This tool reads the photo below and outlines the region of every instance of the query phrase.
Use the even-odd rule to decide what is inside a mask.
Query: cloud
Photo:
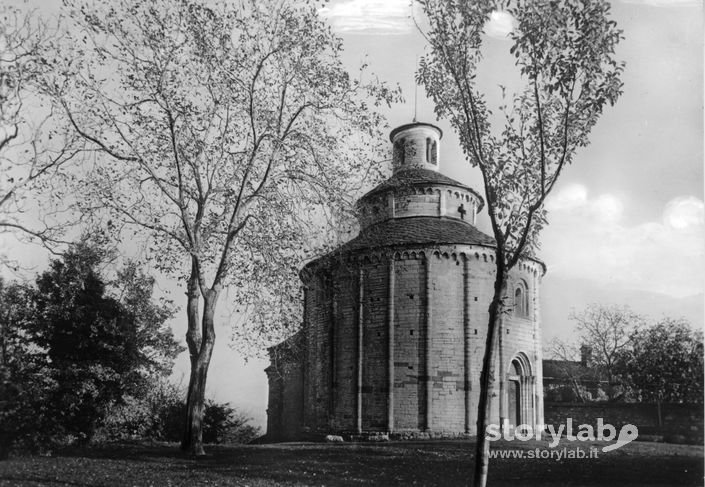
[[[681,197],[671,200],[666,206],[664,213],[664,223],[674,229],[685,229],[698,226],[703,225],[705,218],[705,203],[697,198],[691,196],[689,197]]]
[[[578,184],[573,184],[565,187],[560,191],[552,196],[547,202],[546,207],[550,212],[572,212],[577,216],[603,222],[618,222],[621,218],[623,214],[623,204],[619,199],[612,195],[608,194],[603,194],[592,200],[588,200],[588,192],[585,186]]]
[[[333,28],[338,32],[389,35],[402,35],[411,32],[414,26],[411,16],[413,7],[410,0],[337,0],[319,10],[320,14],[329,21]]]
[[[319,10],[320,14],[329,21],[332,26],[337,32],[365,34],[390,35],[402,35],[410,33],[415,27],[413,17],[423,23],[423,14],[420,5],[412,0],[334,0]],[[492,38],[505,39],[513,30],[517,21],[507,12],[493,11],[484,27],[484,33]]]
[[[575,184],[564,188],[548,200],[549,224],[543,234],[541,255],[546,261],[550,272],[560,277],[589,279],[604,285],[666,294],[676,297],[688,296],[703,292],[705,260],[705,230],[703,201],[693,196],[683,196],[675,198],[666,204],[660,219],[629,226],[623,222],[625,204],[618,196],[607,194],[591,196],[583,185]]]
[[[623,3],[639,5],[646,5],[656,7],[693,7],[702,5],[702,0],[621,0]]]
[[[507,12],[499,11],[495,11],[491,13],[489,21],[487,21],[484,27],[484,33],[491,37],[499,39],[506,39],[508,35],[512,32],[515,26],[515,20],[512,15]]]

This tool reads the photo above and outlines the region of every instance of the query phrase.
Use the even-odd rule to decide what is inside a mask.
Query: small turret
[[[439,151],[442,134],[441,129],[431,124],[417,122],[396,127],[390,134],[390,139],[393,145],[393,172],[413,168],[419,168],[439,171],[440,162]]]

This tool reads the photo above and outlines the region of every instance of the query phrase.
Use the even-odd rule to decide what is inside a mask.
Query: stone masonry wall
[[[632,424],[638,427],[640,437],[647,435],[657,435],[662,436],[668,441],[674,441],[678,435],[682,439],[678,442],[696,442],[702,445],[703,437],[703,406],[687,404],[665,404],[661,405],[662,426],[658,427],[658,410],[656,404],[628,403],[610,403],[606,402],[588,403],[556,403],[546,402],[545,407],[546,425],[552,425],[557,432],[560,425],[567,425],[567,419],[571,418],[574,433],[578,428],[580,424],[587,424],[596,429],[598,418],[602,418],[604,423],[613,425],[618,430],[626,424]]]
[[[284,367],[281,394],[281,422],[279,426],[282,437],[286,439],[295,439],[301,432],[301,427],[303,419],[303,382],[301,362],[291,362]]]
[[[429,429],[440,431],[446,430],[455,431],[463,431],[465,427],[464,408],[465,399],[464,394],[464,332],[463,321],[464,303],[463,264],[457,257],[435,252],[430,259],[431,298],[430,373],[432,397]]]
[[[337,291],[335,358],[335,369],[334,388],[335,406],[333,412],[333,429],[337,431],[354,430],[356,418],[356,373],[358,302],[358,272],[343,266],[337,269],[334,273]]]
[[[329,327],[333,325],[331,317],[331,309],[329,279],[323,272],[315,277],[307,293],[306,314],[307,322],[304,328],[307,344],[306,349],[305,368],[304,427],[314,430],[327,429],[328,424],[330,357]]]
[[[398,430],[417,430],[423,427],[420,411],[420,401],[425,400],[423,386],[419,378],[422,372],[421,368],[424,360],[419,342],[422,336],[425,319],[425,276],[424,261],[415,254],[395,262],[394,270],[395,274],[394,313],[395,349],[394,364],[395,375],[394,380],[394,427]]]
[[[395,253],[393,262],[388,254],[367,256],[320,271],[310,282],[306,300],[306,355],[303,364],[303,422],[306,431],[424,431],[475,434],[481,370],[486,338],[487,312],[492,295],[494,272],[493,251],[484,247],[442,246]],[[533,374],[539,352],[536,331],[537,309],[531,305],[528,317],[504,317],[496,365],[497,379],[492,397],[492,422],[498,422],[507,415],[505,383],[512,359],[520,352],[527,356]],[[508,294],[519,280],[523,281],[531,298],[537,285],[536,268],[526,267],[511,273]],[[536,389],[529,383],[522,394],[527,419],[538,419]],[[390,372],[393,376],[393,389],[390,394]]]
[[[363,331],[362,384],[361,388],[362,408],[362,430],[367,431],[382,431],[386,429],[387,394],[389,389],[387,385],[387,328],[386,323],[387,301],[387,263],[383,262],[370,263],[366,262],[363,266]]]

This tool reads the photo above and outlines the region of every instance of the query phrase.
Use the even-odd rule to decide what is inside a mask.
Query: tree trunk
[[[201,456],[205,455],[202,439],[202,426],[204,409],[206,378],[212,350],[212,346],[210,346],[205,354],[199,356],[196,365],[191,367],[191,371],[187,398],[186,419],[184,435],[182,442],[182,449],[189,452],[192,456]]]
[[[497,335],[497,329],[502,310],[502,300],[506,284],[506,271],[503,260],[503,256],[497,255],[497,272],[494,285],[494,294],[489,309],[488,326],[484,357],[480,380],[480,393],[477,418],[477,439],[475,455],[475,461],[472,485],[476,487],[485,487],[487,482],[489,459],[489,443],[486,437],[486,429],[490,421],[491,403],[491,395],[493,391],[495,378],[494,361],[494,351],[496,347]]]
[[[586,401],[579,384],[576,378],[571,378],[572,384],[573,389],[576,396],[579,400],[581,403],[585,403]]]
[[[205,455],[202,439],[202,425],[204,412],[205,392],[208,371],[215,341],[214,320],[215,309],[219,294],[213,290],[208,290],[203,297],[204,303],[203,313],[199,321],[199,296],[200,292],[197,279],[196,264],[193,263],[188,285],[187,304],[188,329],[186,339],[190,356],[191,368],[186,405],[186,416],[181,448],[194,456],[200,456]]]

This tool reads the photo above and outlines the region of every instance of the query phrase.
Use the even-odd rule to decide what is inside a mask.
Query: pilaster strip
[[[310,331],[309,314],[308,310],[310,305],[308,302],[310,291],[308,286],[304,286],[304,292],[303,331],[303,341],[302,339],[303,348],[300,352],[302,358],[302,388],[304,392],[302,400],[302,424],[300,425],[302,429],[306,427],[307,411],[307,399],[309,396],[308,386],[309,388],[308,373],[308,351],[310,347],[309,341],[310,337]]]
[[[331,275],[328,283],[330,295],[330,309],[329,332],[329,351],[330,357],[329,374],[330,374],[328,387],[329,389],[329,427],[333,428],[335,420],[336,402],[338,392],[337,381],[338,370],[337,363],[338,341],[337,330],[338,294],[336,290],[335,278]]]
[[[465,424],[465,432],[469,434],[472,420],[471,412],[472,408],[471,403],[471,389],[470,352],[470,342],[471,338],[470,331],[470,293],[469,270],[469,258],[464,255],[463,264],[463,320],[464,342],[464,402]]]
[[[392,432],[394,428],[394,377],[395,369],[394,362],[395,348],[394,344],[395,336],[394,330],[395,308],[394,298],[395,294],[395,263],[394,256],[391,256],[389,261],[388,278],[388,292],[387,315],[388,339],[388,378],[387,427],[388,431]]]
[[[425,338],[424,349],[425,353],[424,364],[424,374],[426,382],[425,415],[425,429],[430,431],[432,424],[432,389],[431,372],[432,324],[432,270],[431,261],[433,254],[425,258],[426,270],[426,304],[425,327]]]
[[[362,433],[362,398],[363,364],[364,314],[364,308],[363,304],[364,298],[364,270],[360,267],[358,275],[358,293],[357,340],[357,362],[356,366],[357,370],[356,385],[356,432]]]

